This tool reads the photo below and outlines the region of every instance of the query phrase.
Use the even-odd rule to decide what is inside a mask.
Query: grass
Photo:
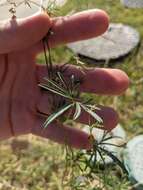
[[[62,146],[58,145],[47,140],[28,135],[28,136],[21,137],[7,141],[2,141],[0,144],[0,190],[66,190],[76,189],[69,186],[63,187],[61,181],[65,166],[65,152]],[[141,45],[137,54],[132,54],[119,64],[112,66],[114,68],[118,68],[123,70],[127,73],[131,80],[130,87],[123,96],[116,97],[102,96],[91,96],[104,105],[114,107],[118,112],[120,116],[120,122],[127,132],[129,138],[130,138],[143,132],[143,85],[140,81],[143,77],[143,41],[141,41]],[[101,8],[108,12],[110,16],[111,22],[128,24],[136,28],[140,33],[142,39],[143,37],[143,10],[141,9],[134,10],[126,9],[120,4],[119,0],[69,0],[67,4],[63,8],[58,11],[58,15],[64,15],[72,11],[72,10],[77,11],[89,8]],[[97,175],[93,181],[89,181],[87,187],[81,187],[80,190],[100,190],[104,189],[111,190],[130,190],[132,186],[128,180],[121,174],[120,170],[115,170],[114,166],[111,166],[103,171],[97,169]],[[52,53],[54,62],[59,63],[70,61],[73,54],[65,47],[58,47]],[[43,55],[38,59],[43,64]]]

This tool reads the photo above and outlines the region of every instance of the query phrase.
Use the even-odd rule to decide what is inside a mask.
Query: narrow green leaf
[[[113,160],[127,175],[128,173],[128,172],[125,167],[123,163],[123,162],[120,161],[113,153],[108,151],[108,150],[105,149],[100,147],[100,150],[103,152]]]
[[[42,83],[40,84],[39,85],[39,86],[45,89],[57,94],[63,96],[64,94],[60,91],[56,90],[58,89],[53,89],[52,87],[47,84]]]
[[[56,112],[50,115],[47,119],[44,124],[44,128],[45,128],[52,122],[60,116],[74,105],[75,104],[69,104],[71,105],[66,105],[61,108]]]
[[[81,107],[87,112],[94,118],[95,118],[95,121],[96,119],[99,123],[103,123],[103,121],[101,117],[100,117],[94,112],[93,111],[82,104],[81,103]]]
[[[75,120],[80,116],[81,112],[81,108],[80,103],[76,102],[75,105],[75,112],[73,118],[73,120]]]
[[[99,150],[101,149],[97,149],[97,151],[102,161],[104,166],[106,165],[105,161],[104,154],[101,154],[103,153]]]
[[[57,74],[61,82],[65,88],[66,90],[67,88],[67,87],[66,83],[63,78],[63,77],[60,72],[57,72]]]
[[[87,107],[93,111],[96,110],[100,110],[102,109],[94,105],[89,104],[85,106]]]
[[[117,138],[122,140],[122,137],[112,136],[108,136],[110,137],[105,137],[101,140],[101,144],[102,143],[111,139],[113,139]]]
[[[53,89],[47,85],[43,84],[39,84],[38,86],[40,86],[40,87],[50,91],[51,92],[66,98],[71,99],[72,99],[70,96],[66,95],[61,92],[54,89]]]
[[[59,84],[57,84],[51,80],[47,79],[49,78],[44,78],[44,80],[48,82],[55,87],[64,93],[66,93],[66,91],[64,89],[59,86],[57,85]]]
[[[126,143],[124,143],[120,145],[109,143],[102,143],[99,145],[107,145],[116,147],[123,148],[126,146]]]

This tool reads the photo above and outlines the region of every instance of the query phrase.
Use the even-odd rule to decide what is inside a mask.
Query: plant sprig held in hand
[[[96,114],[96,110],[100,109],[94,105],[91,105],[84,100],[80,97],[80,92],[79,88],[80,84],[82,81],[76,79],[74,75],[69,76],[68,83],[64,76],[64,73],[59,69],[54,69],[53,63],[52,62],[50,49],[48,43],[48,36],[50,35],[51,29],[47,37],[43,39],[43,44],[45,59],[47,66],[47,71],[48,75],[44,78],[43,82],[39,84],[40,87],[45,90],[53,94],[61,97],[61,101],[64,99],[65,100],[63,104],[62,104],[56,100],[56,96],[52,96],[55,97],[54,103],[55,102],[57,102],[57,105],[58,106],[53,106],[57,108],[56,110],[52,110],[53,112],[46,120],[44,124],[44,128],[48,127],[49,124],[60,117],[66,112],[73,109],[74,111],[72,119],[76,120],[80,117],[82,110],[86,112],[93,118],[94,118],[96,124],[97,123],[102,124],[103,122],[101,118]],[[46,50],[49,52],[47,56],[47,54]]]
[[[48,39],[49,35],[52,35],[51,30],[48,34],[43,40],[43,44],[45,59],[47,66],[47,77],[44,78],[42,83],[38,85],[43,89],[52,94],[54,99],[53,102],[56,103],[51,110],[51,116],[43,113],[46,118],[43,127],[45,128],[49,126],[53,121],[57,120],[61,121],[61,119],[66,112],[71,113],[70,118],[71,119],[74,121],[78,119],[83,111],[88,113],[89,117],[89,126],[90,130],[89,139],[91,142],[92,146],[91,150],[85,151],[79,151],[75,153],[72,148],[68,147],[66,148],[67,152],[66,156],[69,166],[74,170],[74,167],[78,167],[78,168],[83,175],[87,177],[91,176],[96,173],[96,168],[99,163],[97,157],[97,153],[101,159],[104,166],[105,166],[105,156],[110,157],[116,165],[117,165],[121,168],[123,172],[127,174],[127,171],[123,164],[113,153],[106,149],[106,145],[121,147],[125,147],[125,142],[120,145],[109,143],[107,141],[116,137],[108,136],[108,131],[104,131],[104,134],[102,138],[99,142],[94,138],[93,133],[93,127],[102,128],[103,126],[103,121],[101,117],[95,112],[100,109],[95,104],[91,104],[91,100],[86,102],[82,97],[79,89],[81,82],[82,84],[82,79],[78,79],[72,74],[70,75],[68,81],[65,77],[64,72],[69,68],[65,65],[62,67],[57,67],[53,66],[50,49],[48,43]],[[94,123],[91,124],[90,120],[91,116],[94,120]],[[60,97],[59,102],[57,102],[57,96]],[[69,119],[67,116],[65,121]],[[48,55],[46,54],[48,50]],[[73,163],[73,165],[70,164]]]

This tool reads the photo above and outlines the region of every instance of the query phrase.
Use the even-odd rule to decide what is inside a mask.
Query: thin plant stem
[[[45,38],[42,40],[43,42],[44,55],[47,68],[48,76],[50,75],[49,67],[48,63],[48,59],[46,51]]]

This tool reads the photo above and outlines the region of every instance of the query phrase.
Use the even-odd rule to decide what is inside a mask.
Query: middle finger
[[[68,66],[63,74],[66,78],[71,77],[69,76],[74,75],[76,79],[81,79],[80,91],[82,92],[86,92],[99,94],[108,95],[119,95],[121,94],[128,88],[129,84],[129,79],[127,75],[122,71],[118,69],[105,69],[101,68],[81,70],[74,66],[69,66],[68,64]],[[37,82],[41,82],[43,78],[43,77],[47,76],[47,67],[44,65],[37,65],[37,76],[39,81]]]

